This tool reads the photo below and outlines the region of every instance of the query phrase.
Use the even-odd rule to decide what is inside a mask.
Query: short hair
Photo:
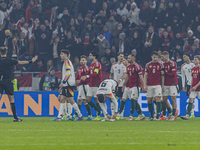
[[[161,55],[168,55],[170,54],[166,51],[163,51]]]
[[[153,50],[152,55],[154,55],[158,56],[158,52],[154,51]]]
[[[117,58],[120,54],[124,54],[123,55],[125,54],[121,52],[118,52],[117,54]]]
[[[187,53],[182,54],[185,55],[189,57],[190,59],[190,55],[191,54]]]
[[[70,52],[68,50],[64,49],[63,50],[62,48],[61,53],[67,54],[68,57],[70,54]]]
[[[104,95],[103,94],[99,94],[98,97],[98,101],[101,103],[105,102],[104,101]]]
[[[200,60],[200,55],[196,55],[196,56],[193,57],[196,58],[199,60]]]
[[[0,47],[0,51],[2,55],[5,55],[7,51],[7,48],[5,47]]]
[[[80,58],[85,58],[87,61],[87,56],[83,55],[82,54]]]
[[[126,59],[127,61],[128,57],[127,54],[125,57],[124,55],[124,59]]]
[[[90,54],[93,54],[91,55],[95,56],[96,60],[97,59],[99,55],[98,52],[94,51],[91,51]]]
[[[131,55],[131,56],[136,58],[136,56],[132,54],[128,54],[130,55]]]

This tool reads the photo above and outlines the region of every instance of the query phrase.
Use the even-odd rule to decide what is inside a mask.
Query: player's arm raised
[[[31,59],[33,60],[27,61],[18,61],[18,65],[23,65],[33,63],[38,59],[38,58],[37,54],[36,56]]]

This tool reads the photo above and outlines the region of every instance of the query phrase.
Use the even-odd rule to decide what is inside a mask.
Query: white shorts
[[[127,100],[129,98],[130,100],[131,96],[131,92],[129,87],[125,87],[124,92],[122,98],[123,99]]]
[[[200,91],[191,91],[190,96],[189,94],[189,98],[194,98],[195,100],[196,97],[200,98]]]
[[[86,99],[86,95],[87,95],[88,89],[89,88],[89,85],[84,85],[85,88],[85,91],[84,91],[83,85],[81,85],[76,88],[78,89],[78,99],[83,100],[83,99]],[[85,93],[86,92],[86,93]]]
[[[178,94],[178,92],[176,86],[164,86],[164,89],[163,96],[177,96]]]
[[[138,99],[140,92],[140,87],[136,88],[138,87],[133,87],[130,89],[131,95],[131,99]]]
[[[151,97],[162,96],[162,89],[160,85],[157,85],[153,86],[148,86],[147,95],[147,97]]]
[[[88,89],[87,96],[93,97],[96,98],[97,97],[96,93],[97,94],[98,87],[89,87]]]

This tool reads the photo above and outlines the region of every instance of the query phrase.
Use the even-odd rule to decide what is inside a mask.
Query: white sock
[[[67,108],[65,103],[64,114],[65,115],[67,115]]]
[[[100,106],[104,114],[105,117],[106,115],[107,113],[108,115],[107,111],[107,107],[106,103],[99,103]]]
[[[154,102],[154,111],[156,115],[157,113],[156,104]]]
[[[191,115],[194,115],[194,107],[191,111]]]
[[[115,110],[115,106],[113,102],[111,102],[111,112],[113,117],[115,111],[113,110]]]
[[[61,116],[63,112],[65,107],[65,103],[60,103],[60,107],[59,111],[58,118],[61,118]]]
[[[80,118],[81,116],[82,118],[82,115],[79,109],[77,104],[75,103],[72,105],[74,109]]]
[[[68,113],[71,117],[72,114],[72,107],[71,103],[67,103]]]

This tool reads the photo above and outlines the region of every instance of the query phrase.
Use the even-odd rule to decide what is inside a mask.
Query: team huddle
[[[89,68],[87,65],[87,57],[83,55],[80,60],[81,67],[79,69],[75,77],[74,69],[70,59],[69,61],[70,54],[68,50],[62,50],[60,57],[63,62],[62,77],[62,81],[59,87],[59,91],[60,93],[58,99],[60,102],[60,109],[57,117],[50,121],[72,120],[79,121],[84,119],[81,113],[81,109],[82,101],[85,106],[88,116],[87,120],[115,121],[115,119],[123,119],[123,114],[126,101],[130,98],[131,102],[130,116],[125,120],[129,121],[133,120],[133,114],[135,109],[139,116],[134,120],[144,120],[145,116],[143,113],[137,100],[141,90],[147,93],[147,100],[150,117],[145,121],[149,121],[156,120],[154,121],[164,120],[173,121],[178,117],[178,113],[176,101],[176,97],[179,93],[179,90],[177,76],[177,67],[175,62],[169,59],[169,53],[166,51],[162,52],[160,56],[157,51],[152,53],[152,61],[146,64],[144,75],[143,76],[142,68],[139,64],[135,62],[136,56],[131,54],[126,57],[125,58],[123,53],[118,53],[117,56],[118,62],[112,66],[109,79],[102,81],[102,69],[101,64],[97,61],[98,53],[94,51],[90,52],[89,57],[91,64]],[[194,117],[194,109],[193,102],[196,97],[200,95],[200,69],[199,64],[200,60],[200,56],[195,56],[194,63],[190,62],[190,54],[184,54],[183,58],[185,62],[182,66],[181,69],[183,84],[183,90],[186,90],[189,97],[189,104],[187,108],[187,115],[180,117],[188,121],[191,112],[191,117]],[[111,115],[108,114],[107,110],[106,99],[110,99],[111,105]],[[78,99],[76,104],[73,97],[74,96],[73,92],[77,84]],[[91,107],[97,112],[97,117],[92,118]],[[105,118],[101,120],[100,116],[103,111]],[[121,102],[118,111],[118,98],[120,98]],[[168,100],[169,96],[171,97],[172,107]],[[72,115],[72,107],[74,108],[76,114]],[[91,100],[94,96],[95,103]],[[167,116],[166,109],[169,115]],[[66,103],[67,101],[67,109],[66,107]]]

